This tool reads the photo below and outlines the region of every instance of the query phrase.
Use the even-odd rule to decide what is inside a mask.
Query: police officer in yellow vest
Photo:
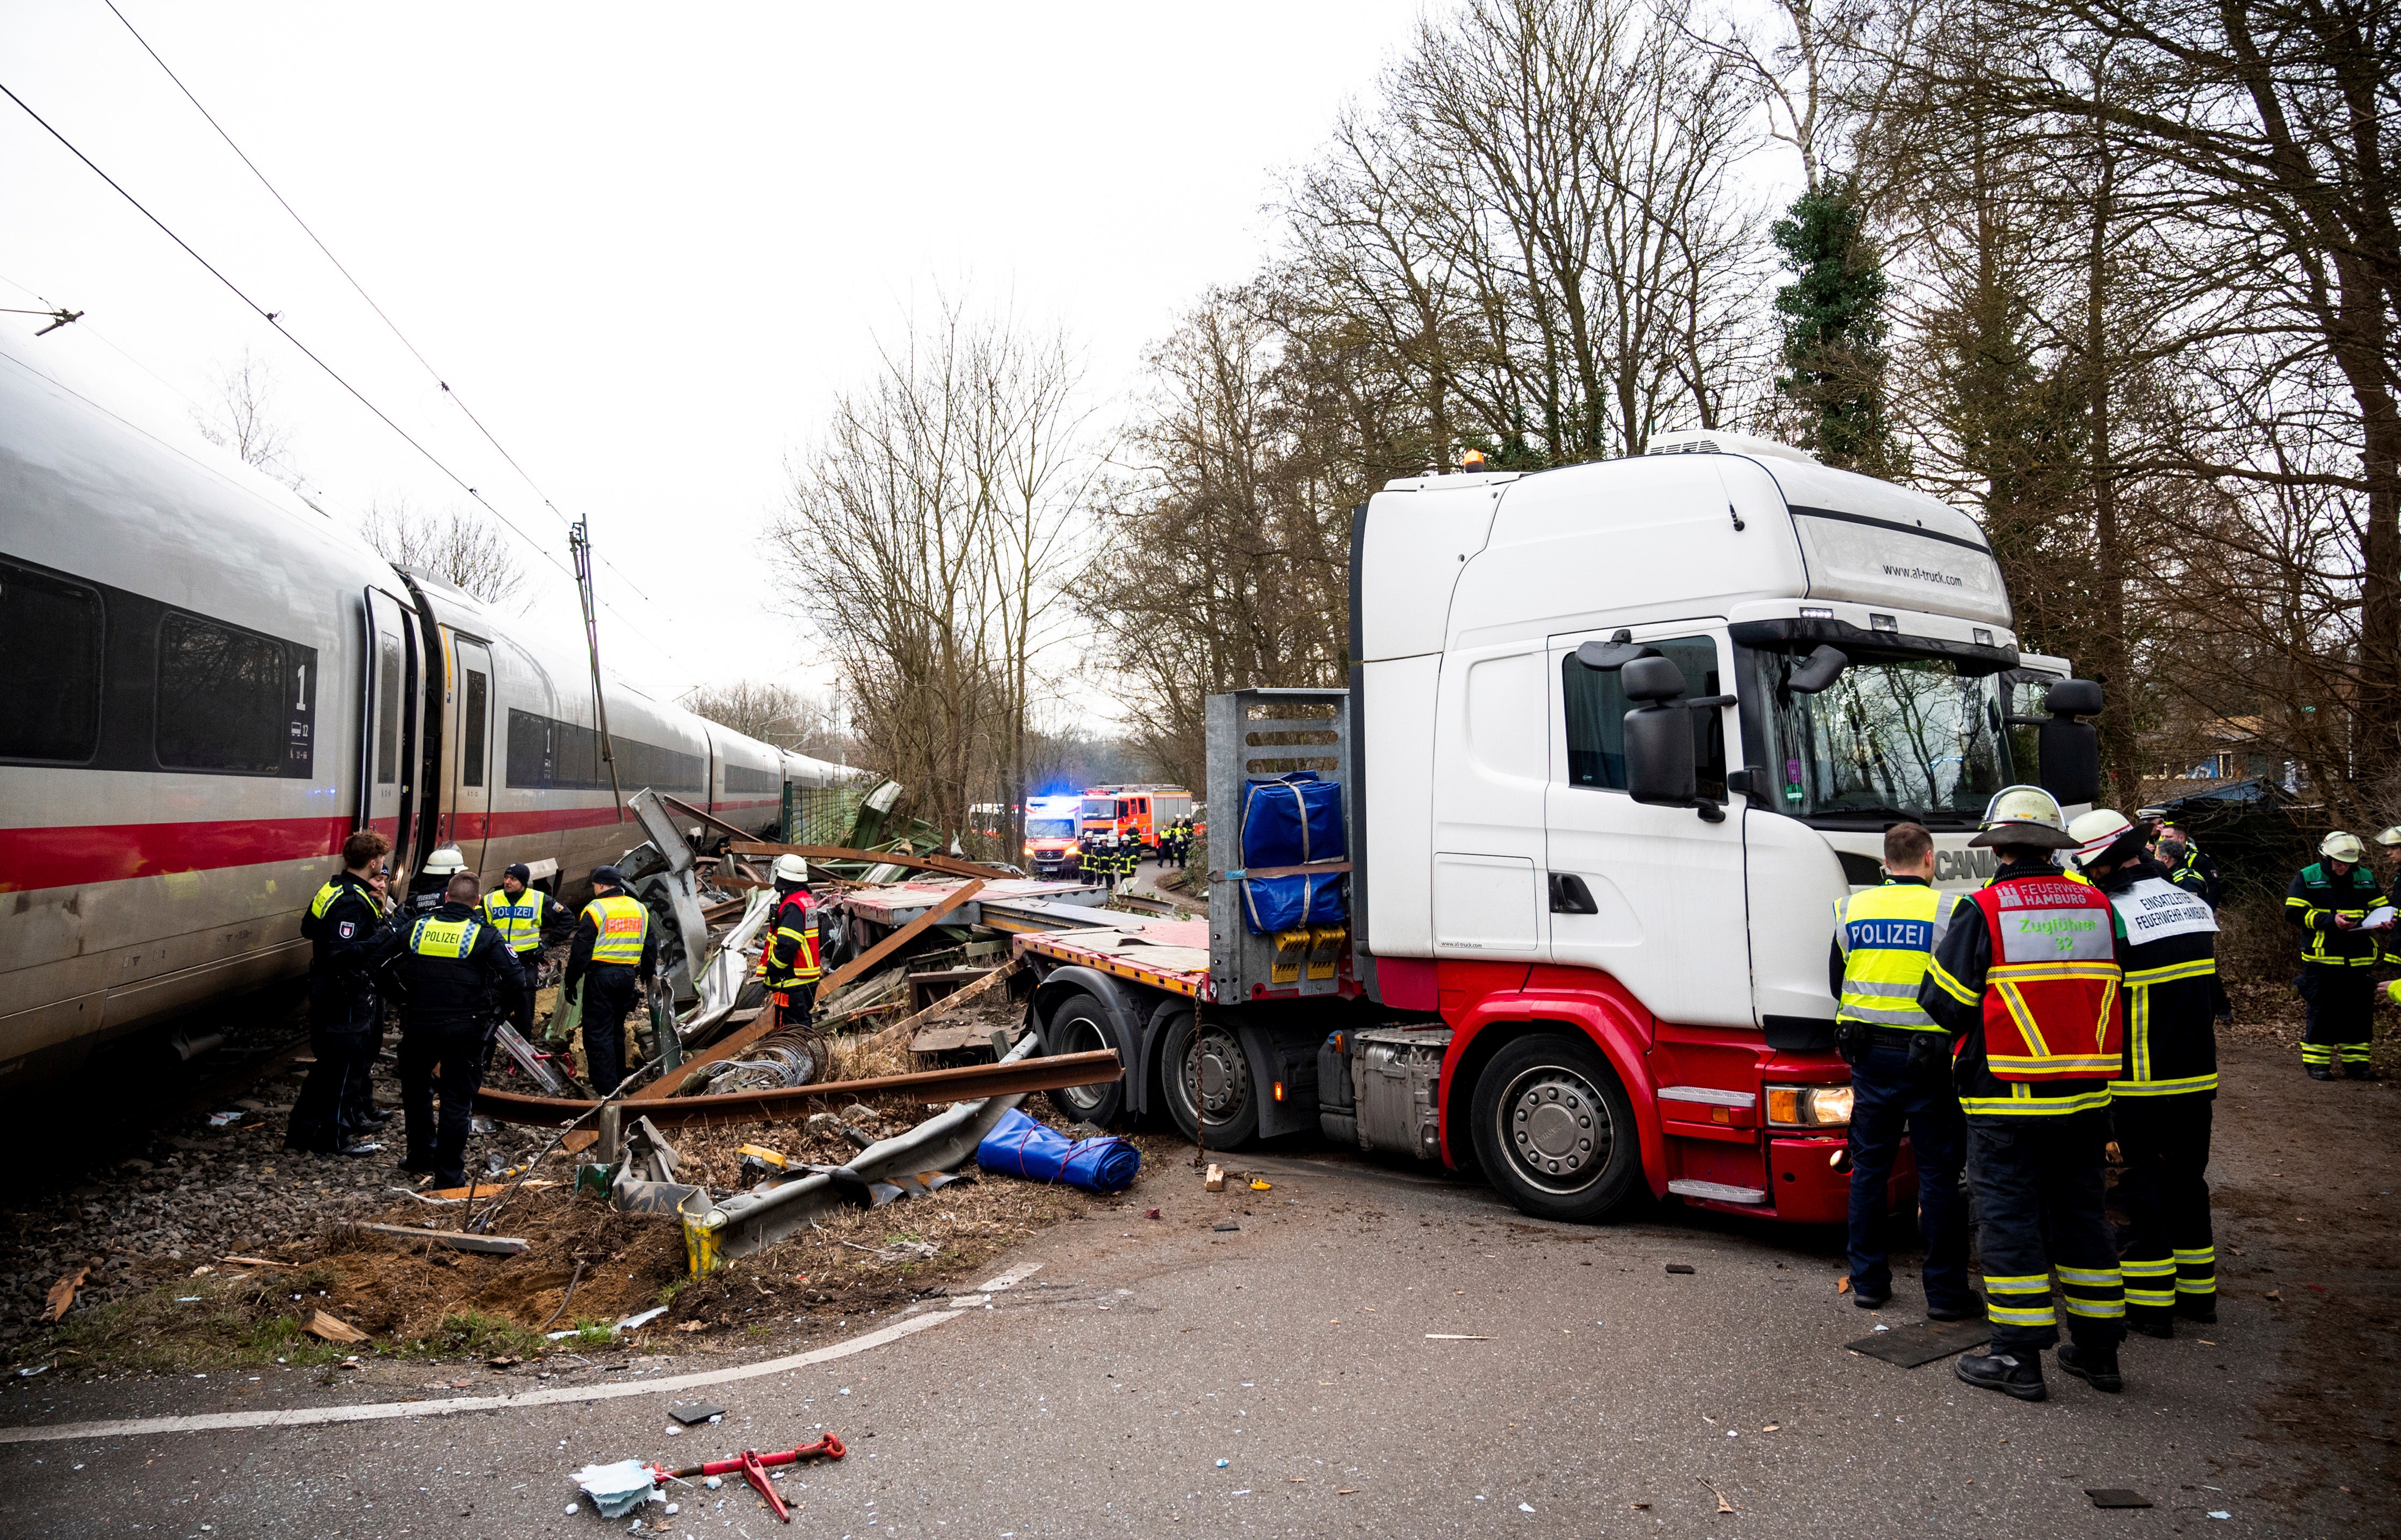
[[[613,864],[596,868],[589,878],[594,896],[578,919],[564,974],[564,993],[570,996],[582,989],[582,1023],[587,1067],[594,1091],[602,1097],[612,1093],[625,1076],[624,1022],[636,1004],[636,983],[650,983],[655,971],[657,942],[646,905],[624,891],[624,877]]]
[[[2001,865],[1989,886],[1967,897],[1927,971],[1918,1002],[1958,1041],[1954,1076],[1969,1127],[1970,1176],[1982,1209],[1981,1250],[1992,1331],[1988,1353],[1963,1354],[1954,1370],[1966,1382],[2034,1402],[2047,1396],[2039,1352],[2059,1342],[2052,1277],[2061,1284],[2072,1344],[2058,1347],[2059,1368],[2106,1393],[2123,1390],[2117,1351],[2125,1335],[2123,1282],[2104,1197],[2110,1083],[2122,1062],[2122,931],[2109,899],[2090,882],[2069,882],[2050,853],[2075,846],[2054,798],[2040,788],[2017,785],[1994,795],[1974,846],[1995,847]]]
[[[1961,1186],[1967,1130],[1950,1079],[1950,1038],[1918,1003],[1917,995],[1931,956],[1949,928],[1958,897],[1931,887],[1934,860],[1931,833],[1919,824],[1904,821],[1883,837],[1886,882],[1837,901],[1830,973],[1837,1001],[1836,1051],[1852,1067],[1851,1160],[1848,1252],[1853,1303],[1873,1310],[1890,1301],[1892,1283],[1885,1237],[1889,1180],[1905,1133],[1917,1167],[1919,1224],[1925,1247],[1922,1278],[1929,1318],[1950,1322],[1983,1313],[1968,1278],[1968,1208]]]
[[[529,887],[530,869],[522,862],[506,867],[500,887],[484,896],[483,916],[499,931],[521,970],[523,980],[507,1003],[507,1014],[518,1035],[531,1038],[541,952],[545,930],[571,924],[575,915],[546,891]]]
[[[439,904],[429,914],[398,929],[392,943],[398,979],[405,994],[398,1062],[407,1137],[406,1170],[433,1176],[442,1187],[464,1185],[463,1159],[474,1095],[480,1087],[488,1033],[522,977],[515,959],[496,928],[477,918],[477,879],[464,873],[451,878]],[[441,1103],[437,1128],[432,1102],[437,1078]]]
[[[285,1148],[364,1157],[383,1148],[364,1136],[375,1121],[361,1121],[355,1110],[363,1102],[372,1108],[369,1078],[382,1027],[375,974],[389,944],[386,859],[391,847],[388,838],[373,829],[360,829],[345,838],[342,869],[315,893],[300,922],[301,935],[313,945],[309,974],[309,1042],[315,1062],[293,1107],[284,1141]]]

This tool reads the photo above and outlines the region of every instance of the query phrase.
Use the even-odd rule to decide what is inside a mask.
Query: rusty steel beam
[[[891,1093],[931,1105],[1110,1082],[1120,1079],[1124,1070],[1113,1050],[781,1089],[676,1098],[641,1103],[641,1114],[658,1127],[741,1126],[803,1115],[813,1104]],[[487,1087],[476,1093],[475,1110],[504,1121],[552,1127],[592,1111],[596,1102],[526,1095]]]
[[[892,865],[960,876],[981,877],[989,880],[1012,878],[1013,873],[993,867],[946,856],[921,856],[894,852],[882,852],[825,846],[778,844],[750,840],[730,842],[728,851],[736,855],[796,855],[810,859],[856,861],[872,865]]]

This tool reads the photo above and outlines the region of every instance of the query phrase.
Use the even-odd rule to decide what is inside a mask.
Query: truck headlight
[[[1764,1088],[1769,1126],[1786,1128],[1847,1128],[1852,1117],[1853,1093],[1850,1086],[1770,1085]]]

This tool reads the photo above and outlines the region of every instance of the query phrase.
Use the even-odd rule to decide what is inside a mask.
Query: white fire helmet
[[[2327,859],[2352,863],[2361,862],[2366,857],[2365,846],[2356,836],[2342,831],[2335,831],[2325,836],[2319,847],[2319,853]]]
[[[2089,811],[2068,823],[2067,833],[2078,842],[2073,859],[2079,869],[2088,869],[2122,840],[2136,826],[2122,814],[2113,809],[2101,808]]]
[[[461,852],[457,847],[445,846],[432,852],[420,873],[424,876],[437,876],[446,878],[467,870]]]
[[[2052,794],[2037,785],[2013,785],[1996,792],[1988,804],[1981,832],[1969,842],[1975,846],[2022,845],[2055,849],[2070,848],[2080,843],[2067,833],[2060,804]]]
[[[810,879],[806,859],[796,855],[785,854],[775,858],[771,871],[775,881],[779,884],[806,885]]]

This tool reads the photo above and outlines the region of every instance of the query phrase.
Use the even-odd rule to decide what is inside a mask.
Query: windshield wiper
[[[1817,808],[1804,815],[1808,818],[1850,818],[1916,822],[1929,826],[1961,821],[1965,815],[1948,811],[1939,812],[1913,810],[1880,804],[1862,804]]]

